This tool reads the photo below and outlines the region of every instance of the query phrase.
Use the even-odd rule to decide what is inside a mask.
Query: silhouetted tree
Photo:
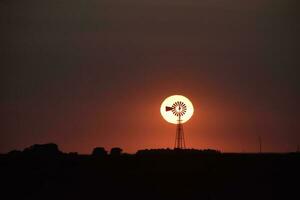
[[[107,155],[107,150],[106,152],[105,148],[101,147],[97,147],[93,149],[92,156],[102,157]]]
[[[110,152],[110,155],[113,156],[120,156],[122,152],[122,149],[118,147],[114,147],[116,148],[112,148]]]

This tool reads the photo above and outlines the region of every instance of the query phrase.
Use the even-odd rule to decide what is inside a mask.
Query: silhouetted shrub
[[[7,153],[9,156],[15,156],[20,155],[23,153],[21,151],[17,150],[13,150]]]
[[[122,149],[117,147],[113,148],[112,148],[110,152],[110,155],[113,156],[120,156],[122,152]]]
[[[102,157],[107,155],[107,150],[106,152],[105,148],[101,147],[97,147],[93,149],[92,156]]]
[[[78,152],[69,152],[68,155],[71,156],[78,156]]]
[[[200,150],[194,149],[181,149],[177,148],[173,150],[171,149],[149,149],[141,150],[137,151],[136,155],[140,156],[143,155],[162,155],[166,156],[171,155],[216,155],[221,154],[221,152],[217,150],[209,149]]]
[[[36,156],[54,156],[62,154],[63,153],[59,150],[57,145],[53,143],[49,143],[47,144],[36,144],[24,149],[23,153]]]

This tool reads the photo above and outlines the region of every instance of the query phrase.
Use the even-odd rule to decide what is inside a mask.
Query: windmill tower
[[[181,123],[181,119],[179,118],[181,118],[179,115],[178,123],[176,129],[176,135],[174,147],[176,149],[184,149],[186,148],[185,143],[184,135],[183,124]]]

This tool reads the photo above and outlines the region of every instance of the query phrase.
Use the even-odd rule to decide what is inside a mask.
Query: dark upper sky
[[[165,122],[160,115],[159,108],[164,98],[173,94],[181,94],[190,98],[194,104],[195,114],[185,126],[187,146],[195,148],[213,148],[225,151],[257,151],[259,134],[263,141],[263,151],[294,151],[300,142],[299,108],[298,104],[300,100],[299,65],[299,3],[294,0],[158,0],[17,0],[0,0],[0,45],[1,87],[0,110],[1,114],[0,137],[0,152],[23,148],[34,143],[56,142],[64,151],[77,151],[88,154],[94,146],[103,146],[107,148],[119,146],[129,153],[142,148],[173,147],[175,127]]]

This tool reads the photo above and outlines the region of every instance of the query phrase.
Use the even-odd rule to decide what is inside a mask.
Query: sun
[[[161,114],[166,121],[170,123],[177,124],[178,124],[179,117],[180,119],[182,124],[188,121],[192,116],[194,112],[194,108],[192,103],[188,98],[181,95],[173,95],[168,97],[162,102],[160,109]]]

